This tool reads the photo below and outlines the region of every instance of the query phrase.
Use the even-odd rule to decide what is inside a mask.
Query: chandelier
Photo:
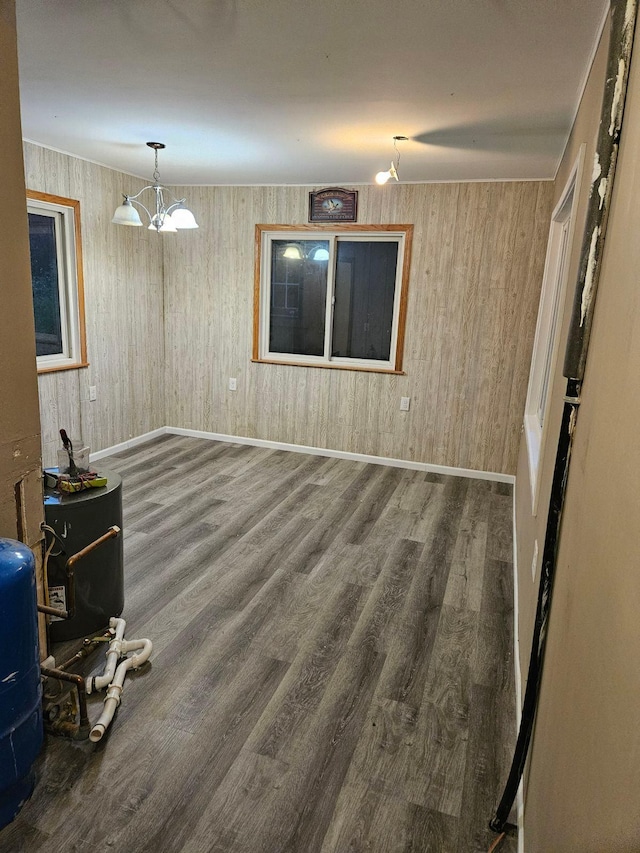
[[[192,212],[184,205],[185,199],[177,199],[164,187],[159,183],[160,177],[158,169],[158,151],[166,147],[163,143],[155,142],[146,142],[147,146],[155,150],[155,168],[152,176],[154,183],[147,186],[134,195],[124,194],[124,201],[115,211],[112,222],[121,225],[141,227],[143,223],[136,207],[142,208],[147,215],[149,222],[148,229],[163,233],[186,229],[195,229],[199,227]],[[141,195],[150,189],[155,193],[155,205],[151,210],[138,200]],[[170,200],[168,204],[165,196]]]

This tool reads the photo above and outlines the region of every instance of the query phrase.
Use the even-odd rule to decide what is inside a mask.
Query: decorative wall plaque
[[[332,187],[309,193],[309,222],[357,222],[357,191],[349,191],[342,188]]]

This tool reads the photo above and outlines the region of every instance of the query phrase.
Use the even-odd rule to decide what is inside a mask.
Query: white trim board
[[[515,484],[515,475],[447,466],[343,451],[241,436],[237,436],[183,428],[164,426],[128,440],[92,453],[90,459],[94,461],[125,450],[165,434],[179,435],[238,444],[248,445],[330,457],[422,471],[441,474]]]
[[[154,438],[167,434],[167,427],[161,427],[99,451],[94,452],[89,455],[92,462],[115,453],[121,452],[137,445],[142,444]]]
[[[522,681],[520,661],[519,626],[519,592],[518,569],[517,534],[516,521],[516,491],[514,487],[513,494],[513,519],[512,523],[513,535],[513,599],[514,603],[513,616],[514,669],[516,704],[516,738],[520,727],[522,711]],[[525,853],[524,826],[524,807],[523,780],[521,779],[516,798],[516,822],[518,829],[518,853]]]
[[[308,454],[324,456],[349,460],[442,474],[514,484],[516,476],[494,472],[490,472],[439,465],[351,452],[308,446],[248,437],[223,434],[166,426],[165,433],[247,445],[270,448]]]

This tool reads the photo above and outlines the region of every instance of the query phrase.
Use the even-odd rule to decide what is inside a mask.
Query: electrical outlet
[[[409,411],[410,407],[410,397],[401,397],[400,404],[400,410],[403,411]]]
[[[229,378],[229,381],[228,386],[230,391],[236,391],[237,389],[237,378]]]
[[[89,401],[96,401],[97,397],[97,386],[93,385],[89,387]]]
[[[535,582],[537,566],[538,554],[538,542],[539,541],[535,540],[534,545],[534,549],[531,568],[532,576],[533,581]]]

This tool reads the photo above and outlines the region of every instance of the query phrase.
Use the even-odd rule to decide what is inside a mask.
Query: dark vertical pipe
[[[542,673],[560,532],[573,439],[579,409],[581,388],[588,348],[617,159],[637,11],[637,0],[610,0],[610,41],[607,71],[585,228],[581,250],[580,263],[563,372],[567,382],[560,434],[558,442],[547,522],[533,638],[520,727],[511,767],[502,798],[490,823],[491,830],[502,833],[514,802],[525,765],[534,725]]]

